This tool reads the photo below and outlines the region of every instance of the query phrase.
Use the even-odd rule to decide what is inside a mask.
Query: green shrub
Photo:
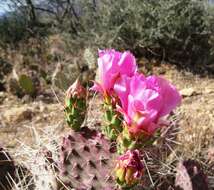
[[[78,28],[77,35],[71,31],[69,34],[65,31],[66,39],[73,51],[80,48],[73,48],[77,46],[81,48],[85,47],[106,48],[112,47],[120,49],[129,49],[135,52],[139,56],[153,56],[173,62],[192,65],[198,62],[202,63],[208,61],[211,54],[211,47],[214,47],[214,44],[210,43],[211,36],[213,36],[214,21],[213,23],[214,16],[213,13],[209,11],[204,1],[196,0],[127,0],[125,1],[121,0],[113,1],[101,0],[94,11],[91,1],[81,1],[81,5],[83,12],[79,20],[80,24],[84,28]]]
[[[123,26],[120,31],[118,41],[117,39],[117,44],[121,44],[125,47],[133,49],[139,53],[146,52],[148,55],[148,49],[153,55],[157,55],[161,58],[167,58],[172,61],[179,62],[188,62],[190,59],[193,63],[199,58],[206,58],[209,54],[210,47],[208,41],[210,33],[210,29],[205,20],[207,16],[207,12],[204,5],[201,1],[181,0],[161,0],[157,1],[153,0],[141,1],[136,2],[130,0],[129,8],[127,8],[126,14]]]
[[[26,24],[24,20],[22,18],[10,15],[12,16],[8,17],[2,17],[0,20],[0,37],[1,35],[0,41],[0,45],[2,45],[10,43],[14,43],[22,39],[26,34]]]
[[[26,15],[22,15],[24,14],[17,11],[13,11],[15,12],[10,12],[8,13],[4,16],[0,17],[0,37],[1,35],[0,42],[0,46],[4,46],[3,47],[7,44],[11,45],[15,45],[21,41],[25,40],[31,37],[39,37],[46,36],[49,34],[49,30],[50,26],[47,24],[37,23],[33,26],[31,26],[28,20]]]

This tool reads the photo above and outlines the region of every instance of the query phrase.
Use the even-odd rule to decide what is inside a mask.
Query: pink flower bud
[[[75,97],[79,99],[80,98],[86,98],[86,90],[80,83],[78,79],[68,88],[68,90],[66,92],[66,99],[75,98]]]
[[[133,185],[139,182],[144,172],[144,168],[142,163],[140,159],[140,155],[138,150],[128,150],[125,154],[120,156],[117,160],[117,163],[115,171],[117,180],[119,183],[120,184],[125,185],[129,185],[127,186]]]

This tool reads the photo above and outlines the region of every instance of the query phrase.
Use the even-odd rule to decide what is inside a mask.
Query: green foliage
[[[36,37],[45,36],[49,34],[49,30],[50,26],[47,24],[35,23],[32,27],[30,23],[29,23],[27,15],[26,15],[18,10],[18,7],[17,10],[9,12],[4,16],[0,17],[0,36],[1,34],[0,42],[0,46],[1,46],[5,47],[6,43],[12,45],[12,47],[21,41],[27,39],[31,37]]]
[[[119,49],[128,49],[135,52],[136,55],[141,56],[154,56],[161,59],[165,59],[171,62],[179,63],[181,62],[186,64],[207,61],[211,55],[211,49],[214,45],[209,42],[214,33],[213,29],[214,24],[213,20],[214,16],[211,10],[210,12],[204,1],[196,0],[128,0],[124,2],[123,0],[113,1],[108,1],[102,0],[94,10],[91,1],[81,1],[80,5],[84,11],[84,13],[79,20],[80,24],[84,28],[79,28],[76,36],[76,33],[70,33],[69,35],[64,31],[66,40],[73,51],[77,50],[76,46],[81,47],[87,47],[91,46],[99,48],[107,48],[111,47]]]
[[[24,35],[25,37],[27,33],[26,28],[26,23],[23,17],[15,16],[16,15],[11,15],[7,17],[6,16],[1,18],[0,19],[0,34],[1,36],[0,41],[0,45],[4,45],[6,43],[14,43],[22,39]]]

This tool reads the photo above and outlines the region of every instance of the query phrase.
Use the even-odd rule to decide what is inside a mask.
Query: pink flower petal
[[[177,90],[174,86],[164,79],[160,77],[154,76],[149,76],[151,77],[147,77],[147,81],[148,87],[155,90],[161,95],[163,100],[162,99],[163,104],[162,108],[160,111],[159,116],[161,117],[170,113],[175,107],[181,103],[181,96]]]
[[[104,91],[101,85],[98,83],[94,81],[94,85],[88,90],[90,90],[98,92],[102,94],[104,94]]]
[[[115,49],[112,49],[108,50],[99,50],[98,52],[99,56],[98,61],[98,69],[99,81],[97,81],[108,94],[114,89],[115,81],[123,75],[128,76],[132,76],[136,73],[137,69],[136,61],[134,56],[129,52],[125,52],[123,53],[113,50]]]
[[[133,76],[133,73],[134,75],[137,71],[137,67],[135,57],[129,52],[127,51],[123,53],[119,62],[118,61],[119,68],[120,66],[120,71],[121,75]]]
[[[124,75],[121,76],[121,77],[117,79],[115,84],[114,86],[114,90],[115,92],[119,98],[121,102],[123,109],[127,111],[128,107],[128,96],[130,89],[129,90],[130,86],[129,84],[130,78]]]

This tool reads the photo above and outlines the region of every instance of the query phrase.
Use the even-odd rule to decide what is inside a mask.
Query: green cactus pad
[[[31,94],[34,94],[35,90],[35,89],[32,79],[26,75],[25,76],[24,74],[20,76],[19,79],[19,84],[21,88],[25,91],[25,93],[33,95]]]

